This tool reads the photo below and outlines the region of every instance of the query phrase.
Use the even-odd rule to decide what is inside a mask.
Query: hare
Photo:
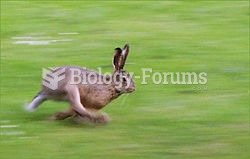
[[[93,122],[102,122],[106,120],[107,116],[105,114],[95,113],[104,107],[113,100],[125,93],[131,93],[135,91],[135,85],[133,80],[129,73],[123,70],[130,49],[128,44],[126,44],[123,50],[120,48],[116,48],[114,58],[113,60],[114,70],[113,74],[110,76],[106,76],[90,70],[75,66],[65,66],[57,67],[53,69],[54,71],[63,70],[65,71],[65,78],[58,82],[58,88],[54,90],[48,87],[43,84],[42,89],[33,99],[31,103],[26,107],[26,110],[31,111],[35,110],[41,104],[46,100],[65,101],[69,103],[70,105],[69,109],[63,112],[58,112],[53,115],[53,118],[57,120],[62,120],[72,116],[79,116],[87,119]],[[76,83],[76,78],[79,82],[79,77],[81,77],[81,80],[86,82]],[[75,76],[76,70],[81,73],[81,76]],[[97,83],[95,78],[101,79]]]

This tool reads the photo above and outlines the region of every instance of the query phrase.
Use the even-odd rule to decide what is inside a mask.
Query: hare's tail
[[[36,108],[45,101],[47,100],[46,96],[45,96],[43,91],[40,92],[36,95],[38,96],[35,96],[30,104],[25,106],[25,108],[26,110],[32,112],[33,110],[34,112]]]

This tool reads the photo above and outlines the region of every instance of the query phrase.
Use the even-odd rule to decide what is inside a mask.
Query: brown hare
[[[113,62],[114,66],[114,73],[110,76],[106,76],[90,70],[75,66],[67,66],[57,67],[52,70],[55,71],[63,69],[65,74],[65,78],[58,82],[58,88],[54,90],[44,85],[43,84],[42,89],[38,94],[26,108],[26,110],[31,111],[35,110],[40,104],[47,100],[65,101],[69,103],[70,105],[69,109],[63,112],[58,112],[54,114],[53,119],[61,120],[73,116],[79,116],[87,119],[93,122],[102,122],[107,120],[107,116],[101,113],[97,113],[96,110],[100,110],[113,100],[125,93],[132,93],[135,89],[135,85],[133,80],[131,76],[125,71],[123,69],[130,49],[128,44],[126,44],[123,50],[119,48],[116,48]],[[76,83],[76,75],[75,77],[76,70],[81,73],[81,80],[86,82]],[[96,82],[97,80],[94,78],[98,78],[100,80]],[[77,80],[79,81],[79,77]]]

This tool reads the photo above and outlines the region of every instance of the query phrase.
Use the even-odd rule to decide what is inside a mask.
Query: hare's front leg
[[[80,94],[77,86],[72,85],[67,88],[69,100],[71,106],[74,111],[78,114],[84,117],[86,117],[90,119],[94,118],[94,115],[87,110],[82,104],[80,100]]]
[[[82,117],[87,117],[90,121],[95,122],[97,122],[102,121],[107,119],[105,118],[107,118],[105,114],[100,114],[88,111],[82,104],[80,100],[80,94],[77,86],[74,86],[72,85],[67,88],[69,100],[72,107],[76,113]]]
[[[56,112],[52,117],[52,119],[57,120],[63,120],[69,117],[76,115],[76,111],[75,113],[74,109],[70,108],[68,110],[61,112]]]

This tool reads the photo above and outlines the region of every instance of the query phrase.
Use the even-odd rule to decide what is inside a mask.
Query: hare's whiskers
[[[129,95],[130,94],[126,94],[123,99],[121,103],[121,106],[123,106],[126,100]]]

